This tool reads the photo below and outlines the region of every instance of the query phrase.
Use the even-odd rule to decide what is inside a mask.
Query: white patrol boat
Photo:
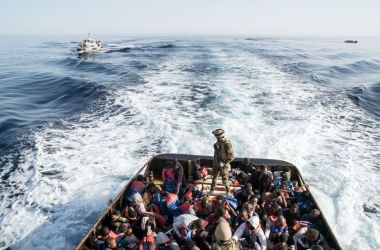
[[[77,49],[78,54],[87,53],[97,52],[102,50],[101,42],[91,37],[91,35],[89,32],[88,38],[79,43]]]

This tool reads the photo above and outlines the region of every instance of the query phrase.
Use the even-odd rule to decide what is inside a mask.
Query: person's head
[[[271,206],[271,213],[275,215],[279,215],[281,211],[281,206],[279,204],[275,203]]]
[[[149,183],[147,187],[147,191],[152,194],[153,193],[157,190],[156,185],[152,182],[150,183]]]
[[[149,176],[145,176],[144,178],[144,182],[145,184],[150,183]]]
[[[184,245],[185,247],[185,249],[190,250],[199,250],[199,248],[197,247],[195,242],[191,240],[186,240]]]
[[[137,213],[134,209],[133,207],[128,207],[127,209],[126,207],[125,216],[125,217],[129,219],[132,223],[133,222],[137,220]]]
[[[201,199],[201,203],[202,207],[206,207],[208,204],[208,196],[203,196]]]
[[[218,206],[215,211],[215,217],[216,215],[217,219],[222,218],[225,214],[226,211],[224,207],[220,206]]]
[[[87,238],[86,242],[86,246],[90,249],[96,249],[97,247],[97,242],[95,237],[91,235]]]
[[[309,214],[310,217],[314,219],[319,217],[321,213],[320,210],[316,209],[312,209]]]
[[[317,229],[309,228],[308,228],[305,234],[305,239],[309,242],[315,242],[319,237],[319,231]]]
[[[153,171],[150,171],[148,177],[149,175],[149,182],[153,182],[154,180],[154,178]]]
[[[283,242],[279,242],[281,243],[277,243],[273,248],[275,250],[287,250],[289,249],[287,244]]]
[[[318,245],[313,245],[313,247],[312,245],[310,249],[313,250],[324,250],[324,248],[322,246]]]
[[[193,227],[198,231],[204,230],[206,226],[205,220],[201,219],[198,219],[194,221]]]
[[[291,176],[291,172],[290,171],[288,172],[286,171],[282,173],[282,178],[286,180],[290,180]]]
[[[213,131],[212,132],[218,141],[224,142],[226,140],[224,134],[224,130],[222,129],[217,129]]]
[[[133,229],[131,225],[130,224],[126,224],[127,228],[126,233],[126,235],[130,236],[133,235]]]
[[[124,223],[120,224],[121,225],[117,228],[117,232],[118,234],[123,233],[125,234],[126,233],[128,229],[128,225],[125,223]]]
[[[101,231],[101,235],[103,238],[108,236],[108,235],[110,232],[109,228],[107,226],[103,226],[105,227],[102,227]]]
[[[144,176],[142,175],[138,175],[136,178],[137,181],[139,181],[143,182],[144,180]]]
[[[260,173],[263,174],[267,173],[267,169],[268,169],[267,165],[260,165],[259,170]]]
[[[179,169],[180,165],[180,161],[179,163],[178,159],[175,159],[174,162],[174,166],[173,164],[174,169],[177,169],[175,170]]]
[[[292,180],[292,183],[293,187],[298,187],[299,185],[299,184],[297,180]]]
[[[170,244],[170,240],[168,236],[162,232],[159,232],[156,237],[156,241],[157,245],[162,246],[169,246]]]
[[[246,206],[248,213],[250,213],[254,211],[255,207],[253,203],[249,202],[248,202]]]
[[[240,215],[242,220],[245,221],[249,218],[249,214],[247,210],[248,209],[242,209],[241,214],[242,215]]]
[[[247,183],[244,188],[244,190],[247,194],[251,194],[253,192],[252,185],[251,183]]]
[[[258,204],[259,202],[260,197],[255,195],[256,196],[252,196],[250,200],[250,202],[254,204]]]
[[[112,214],[119,217],[121,216],[121,212],[118,210],[114,210]]]
[[[110,249],[113,249],[117,247],[117,243],[115,239],[111,237],[109,237],[108,239],[107,237],[106,244]]]
[[[290,208],[290,212],[291,214],[295,214],[299,212],[299,208],[298,204],[294,203],[292,204],[291,204]]]
[[[287,187],[288,181],[286,178],[282,178],[281,181],[281,187]]]
[[[250,159],[248,158],[244,158],[243,160],[243,164],[246,166],[248,166],[250,163]]]
[[[285,226],[286,226],[286,221],[285,217],[281,215],[282,216],[279,216],[275,222],[276,227],[281,228]]]

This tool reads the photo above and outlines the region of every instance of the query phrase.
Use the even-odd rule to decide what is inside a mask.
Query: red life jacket
[[[168,168],[164,168],[162,172],[162,177],[163,181],[170,180],[175,181],[175,179],[174,168],[170,167]]]

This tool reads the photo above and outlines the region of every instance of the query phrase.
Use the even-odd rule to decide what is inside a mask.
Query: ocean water
[[[358,44],[346,44],[339,38],[223,37],[97,37],[104,42],[105,51],[92,56],[78,57],[75,50],[79,37],[0,37],[0,249],[72,249],[94,223],[107,204],[122,188],[138,168],[153,155],[166,152],[211,155],[214,139],[210,131],[221,126],[231,141],[237,156],[282,159],[298,166],[312,190],[343,249],[380,249],[380,243],[380,77],[380,39],[360,39]]]

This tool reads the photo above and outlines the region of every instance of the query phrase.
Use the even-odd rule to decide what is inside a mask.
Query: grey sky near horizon
[[[306,0],[184,0],[137,0],[133,1],[125,0],[102,1],[94,0],[84,0],[80,1],[68,0],[63,1],[21,0],[2,0],[0,7],[0,35],[54,35],[58,34],[69,35],[85,35],[89,30],[94,34],[128,34],[139,35],[152,34],[173,35],[177,34],[188,35],[290,35],[343,36],[354,38],[363,36],[380,37],[380,0],[320,0],[316,1]]]

